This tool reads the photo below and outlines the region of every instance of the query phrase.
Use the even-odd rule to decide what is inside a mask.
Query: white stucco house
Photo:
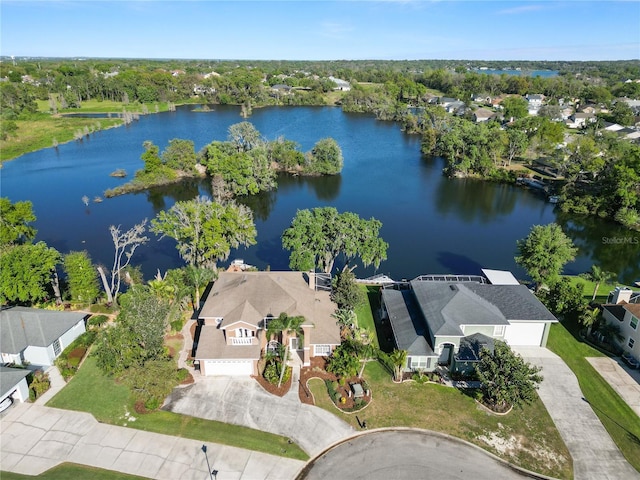
[[[630,288],[622,287],[616,287],[616,289],[610,293],[608,303],[603,305],[602,317],[608,323],[619,326],[622,339],[618,343],[623,350],[630,353],[636,358],[640,358],[640,292],[633,292]]]
[[[26,363],[33,365],[46,367],[51,366],[64,349],[79,336],[86,331],[85,320],[88,315],[84,313],[45,310],[33,308],[19,307],[13,307],[0,310],[0,351],[2,363],[10,363],[22,365]]]
[[[0,366],[0,404],[4,404],[7,399],[14,402],[26,402],[29,398],[29,391],[26,378],[31,372],[27,369],[12,368]]]

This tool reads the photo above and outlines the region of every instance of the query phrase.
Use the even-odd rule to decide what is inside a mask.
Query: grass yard
[[[569,329],[563,324],[554,324],[551,328],[547,347],[562,358],[571,369],[577,377],[584,396],[589,402],[614,441],[625,457],[634,468],[640,471],[640,419],[635,413],[592,366],[584,357],[599,357],[604,355],[581,341],[577,333],[577,326],[573,328],[569,325]]]
[[[308,455],[295,444],[289,444],[287,438],[277,435],[249,428],[162,411],[157,411],[142,415],[136,414],[130,401],[128,389],[103,374],[97,366],[94,357],[88,357],[73,379],[53,398],[48,402],[46,406],[92,413],[98,421],[153,432],[233,446],[300,460],[308,460]],[[130,415],[136,417],[133,422]]]
[[[80,479],[103,480],[137,480],[146,478],[118,472],[69,463],[64,463],[53,468],[36,477],[28,475],[24,475],[10,472],[0,471],[0,478],[3,480],[29,480],[36,478],[43,480],[75,480]]]
[[[596,283],[578,276],[567,276],[571,281],[572,284],[583,283],[584,285],[584,293],[583,297],[590,302],[592,298],[595,288]],[[615,289],[616,286],[627,286],[617,283],[611,284],[602,284],[599,286],[595,301],[599,303],[606,303],[609,292]],[[626,287],[634,288],[630,286]]]
[[[368,429],[398,426],[421,428],[450,434],[475,444],[515,464],[533,471],[564,479],[572,478],[573,474],[571,456],[540,399],[530,405],[501,417],[488,412],[480,406],[468,395],[456,389],[434,384],[419,384],[415,382],[396,384],[391,381],[391,375],[377,362],[370,362],[365,369],[365,377],[371,388],[373,397],[371,404],[359,413],[349,415],[340,412],[332,405],[323,382],[314,378],[308,383],[318,406],[331,412],[358,429],[356,415],[367,423]]]
[[[6,161],[36,150],[53,147],[54,139],[60,144],[73,140],[76,130],[84,131],[85,127],[89,130],[100,130],[117,126],[122,124],[122,120],[114,118],[83,118],[53,117],[47,114],[38,114],[27,120],[15,120],[18,130],[6,140],[0,140],[0,161]]]
[[[368,301],[355,309],[358,320],[358,326],[366,329],[371,332],[373,337],[372,342],[375,347],[378,348],[379,344],[377,336],[377,332],[374,321],[373,310],[379,308],[380,301],[379,300],[379,287],[375,286],[359,285],[359,288],[366,294]]]

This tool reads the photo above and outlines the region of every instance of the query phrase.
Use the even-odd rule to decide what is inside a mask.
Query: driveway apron
[[[163,409],[187,415],[240,425],[285,436],[293,440],[312,457],[330,445],[355,433],[354,429],[336,416],[320,408],[304,404],[299,401],[296,386],[282,398],[266,393],[254,379],[242,377],[200,377],[196,383],[187,387],[174,389]]]
[[[540,386],[538,393],[560,433],[573,458],[575,480],[631,480],[640,479],[640,475],[625,459],[582,394],[576,377],[560,357],[543,347],[514,347],[513,349],[527,361],[535,365],[541,366],[544,379]]]

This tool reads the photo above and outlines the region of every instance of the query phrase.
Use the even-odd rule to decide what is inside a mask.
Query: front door
[[[443,346],[438,362],[439,365],[447,366],[449,365],[451,361],[451,357],[453,350],[454,346],[451,344],[447,344]]]

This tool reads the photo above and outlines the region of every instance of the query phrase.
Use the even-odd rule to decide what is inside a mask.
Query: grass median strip
[[[69,463],[63,463],[35,477],[30,475],[26,475],[10,472],[0,471],[0,478],[3,480],[29,480],[36,478],[43,480],[75,480],[80,479],[103,480],[142,480],[146,478],[127,474],[119,472]]]
[[[601,357],[604,355],[577,338],[577,327],[571,325],[557,324],[552,326],[547,347],[562,358],[576,376],[585,399],[588,401],[610,435],[627,460],[635,469],[640,471],[640,419],[635,413],[608,383],[593,367],[585,357]]]
[[[113,379],[106,376],[99,370],[93,357],[88,357],[74,378],[52,399],[48,402],[47,406],[91,413],[100,422],[129,427],[146,431],[228,445],[299,460],[308,460],[308,456],[300,447],[285,437],[241,426],[177,414],[172,412],[158,411],[140,415],[135,412],[131,404],[127,387],[117,384]]]

